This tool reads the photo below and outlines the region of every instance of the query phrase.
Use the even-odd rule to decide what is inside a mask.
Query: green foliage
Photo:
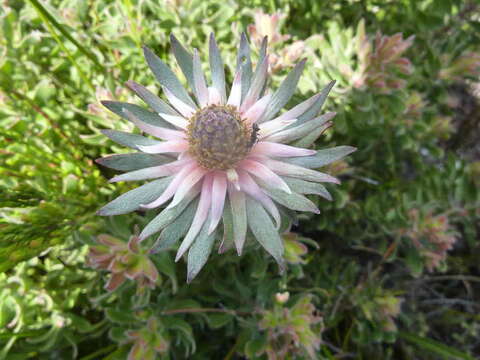
[[[292,358],[473,359],[478,353],[479,245],[478,241],[480,156],[478,122],[480,118],[479,78],[479,7],[474,1],[293,1],[147,0],[143,1],[7,0],[0,11],[0,359],[58,359],[237,358]],[[227,235],[219,249],[212,247],[210,236],[192,253],[188,271],[173,261],[179,240],[186,233],[190,216],[149,211],[103,219],[96,212],[112,215],[136,210],[162,190],[162,179],[132,190],[128,185],[109,186],[106,180],[119,170],[134,171],[146,164],[158,165],[165,161],[161,156],[127,155],[117,143],[135,148],[139,141],[153,141],[132,131],[134,125],[104,109],[99,100],[114,110],[118,101],[144,106],[134,93],[147,101],[156,87],[139,88],[127,79],[153,86],[154,82],[143,59],[142,45],[148,46],[159,58],[149,57],[160,70],[161,81],[170,81],[161,64],[190,77],[193,64],[178,45],[172,49],[181,62],[178,66],[169,52],[170,33],[190,48],[197,47],[205,65],[210,32],[214,32],[226,68],[225,81],[230,85],[237,61],[235,49],[241,29],[246,29],[253,45],[251,63],[262,57],[255,35],[262,27],[254,22],[260,11],[286,14],[268,30],[277,40],[267,49],[277,56],[272,64],[273,90],[291,73],[275,97],[279,104],[297,81],[299,89],[288,108],[335,84],[324,107],[338,115],[317,120],[330,128],[314,145],[320,149],[346,143],[359,149],[347,159],[328,164],[325,172],[341,178],[342,186],[306,188],[299,179],[287,183],[306,196],[292,199],[298,207],[321,210],[321,214],[300,215],[296,224],[278,239],[274,225],[262,209],[247,203],[246,216],[259,224],[250,230],[264,239],[260,246],[249,231],[241,258],[232,249],[243,248]],[[142,234],[141,251],[121,248],[141,262],[124,262],[137,272],[159,271],[154,286],[138,291],[139,278],[128,278],[111,292],[104,288],[112,276],[111,268],[89,268],[88,255],[102,233],[127,244],[137,225],[142,227],[158,216]],[[412,35],[416,36],[410,46],[390,57],[376,54],[377,38],[396,39],[398,47]],[[246,217],[233,215],[219,235],[246,224]],[[338,146],[330,153],[319,153],[318,162],[348,153],[352,148]],[[309,145],[319,136],[306,130],[300,144]],[[298,69],[291,66],[306,57],[304,76],[298,80]],[[211,251],[210,259],[198,277],[186,285]],[[259,248],[263,245],[286,270],[280,275],[275,261]],[[110,153],[119,153],[102,161],[107,168],[97,166],[94,159]],[[217,82],[223,82],[222,74],[213,74]],[[284,261],[278,252],[283,241]],[[158,239],[152,235],[165,228]],[[195,209],[189,205],[182,214]]]

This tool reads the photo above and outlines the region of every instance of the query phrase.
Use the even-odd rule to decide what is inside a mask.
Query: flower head
[[[325,165],[341,158],[354,151],[353,147],[343,146],[317,151],[303,148],[310,146],[330,124],[334,113],[317,115],[334,83],[329,84],[323,91],[280,115],[277,114],[292,96],[305,63],[298,63],[277,90],[271,94],[266,89],[269,62],[265,40],[254,72],[247,37],[242,35],[236,69],[230,93],[227,98],[224,66],[213,35],[209,42],[212,79],[211,86],[207,85],[202,69],[198,52],[189,53],[172,35],[172,50],[193,92],[194,100],[169,68],[149,48],[144,48],[145,57],[152,71],[161,85],[168,104],[137,83],[130,81],[126,84],[151,107],[153,112],[132,104],[108,101],[102,103],[112,111],[135,124],[141,130],[162,140],[160,141],[138,135],[109,130],[103,132],[113,140],[140,151],[129,154],[114,155],[98,160],[101,165],[128,172],[114,177],[111,182],[157,179],[119,197],[99,210],[100,215],[122,214],[140,209],[154,209],[170,202],[167,207],[149,223],[139,236],[141,240],[161,231],[159,242],[171,244],[183,237],[175,260],[188,253],[188,282],[195,277],[207,260],[213,246],[219,223],[223,222],[223,239],[234,243],[240,255],[243,249],[248,229],[259,242],[275,259],[282,269],[284,248],[279,232],[281,213],[289,214],[290,210],[319,212],[317,208],[304,194],[318,194],[328,198],[329,194],[321,182],[339,183],[338,179],[312,169]]]

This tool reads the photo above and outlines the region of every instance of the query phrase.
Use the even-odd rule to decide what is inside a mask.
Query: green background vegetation
[[[309,359],[473,359],[480,354],[479,194],[480,158],[480,7],[474,2],[455,0],[330,1],[258,0],[142,0],[103,1],[99,0],[2,0],[0,18],[0,359],[125,359],[182,358],[203,359],[268,358]],[[109,273],[88,267],[87,253],[99,234],[109,234],[125,241],[155,215],[155,211],[107,218],[94,215],[101,206],[132,187],[128,184],[107,184],[114,171],[99,166],[93,161],[104,154],[125,152],[102,134],[101,129],[133,130],[127,122],[102,109],[98,100],[113,99],[141,104],[123,85],[128,79],[157,88],[142,56],[141,45],[147,45],[172,67],[179,70],[169,51],[169,34],[173,34],[189,47],[198,48],[206,65],[208,35],[214,31],[231,80],[239,34],[253,23],[258,12],[285,14],[276,30],[291,37],[270,46],[275,55],[299,40],[308,63],[292,104],[307,98],[333,80],[338,81],[323,110],[337,111],[333,126],[315,145],[316,149],[346,144],[358,147],[357,153],[325,170],[341,178],[342,186],[329,187],[334,201],[314,199],[323,213],[319,215],[300,215],[298,224],[286,238],[288,269],[282,276],[266,252],[252,245],[241,258],[231,251],[222,256],[214,254],[197,278],[187,286],[184,265],[173,263],[174,251],[166,250],[150,256],[160,274],[156,289],[137,293],[135,281],[128,281],[111,294],[103,289]],[[402,71],[380,56],[371,62],[377,33],[389,36],[402,32],[404,40],[414,34],[413,44],[401,55],[411,62],[411,71]],[[292,65],[286,56],[272,75],[271,87],[276,87]],[[353,82],[360,75],[366,75],[361,84]]]

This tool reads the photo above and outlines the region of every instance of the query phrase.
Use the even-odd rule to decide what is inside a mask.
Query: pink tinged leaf
[[[190,158],[186,158],[186,159],[174,161],[170,163],[162,165],[151,167],[129,172],[116,176],[109,180],[110,183],[121,181],[134,181],[150,179],[162,177],[172,175],[178,172],[182,168],[187,165],[194,162]]]
[[[184,117],[189,118],[195,111],[195,109],[191,107],[182,101],[178,98],[171,92],[165,87],[163,87],[163,92],[164,90],[165,95],[169,101],[177,111],[179,111]]]
[[[133,123],[140,129],[145,132],[149,134],[165,140],[176,140],[180,139],[185,138],[185,133],[175,130],[163,128],[148,124],[142,121],[135,116],[128,110],[124,109],[123,111],[126,115],[129,120]]]
[[[206,107],[209,99],[209,95],[204,75],[201,66],[201,64],[197,49],[194,49],[193,62],[193,76],[194,84],[196,92],[197,100],[201,108]]]
[[[291,109],[287,111],[273,120],[271,121],[278,121],[295,119],[304,113],[313,106],[318,99],[324,94],[320,93],[315,95],[301,103],[297,105]]]
[[[241,90],[242,68],[240,67],[235,76],[231,90],[227,103],[227,105],[231,105],[237,107],[237,109],[240,105],[241,99]]]
[[[119,273],[113,273],[110,278],[106,284],[104,288],[108,291],[113,291],[116,289],[126,280],[123,274]]]
[[[205,175],[209,171],[199,166],[198,165],[195,169],[191,170],[178,187],[175,193],[175,195],[172,201],[167,208],[171,208],[175,206],[183,200],[186,195]]]
[[[240,190],[239,179],[238,174],[235,169],[228,169],[226,172],[227,178],[230,183],[238,190]]]
[[[214,87],[208,87],[208,105],[221,105],[222,103],[221,95],[218,90]]]
[[[259,100],[243,114],[244,118],[246,118],[247,122],[251,124],[255,123],[264,113],[265,112],[270,101],[272,96],[272,94],[267,94]]]
[[[170,153],[176,153],[183,152],[188,150],[188,142],[184,140],[178,141],[166,141],[162,143],[151,145],[146,146],[138,145],[139,150],[143,152],[151,154]],[[292,155],[295,156],[297,155]]]
[[[263,158],[259,160],[277,174],[309,181],[316,182],[327,182],[331,183],[340,184],[339,180],[327,174],[316,171],[298,166],[275,160]]]
[[[180,116],[171,115],[163,113],[158,113],[160,114],[158,115],[171,124],[182,129],[186,129],[188,125],[188,122],[184,117]]]
[[[268,55],[263,58],[262,63],[259,63],[258,68],[255,73],[251,86],[241,106],[241,110],[242,112],[250,108],[258,99],[263,88],[264,87],[268,72]]]
[[[290,194],[291,191],[288,185],[276,174],[263,164],[251,159],[245,159],[239,163],[239,167],[253,175],[259,178],[272,186],[280,189]]]
[[[232,214],[233,214],[233,224],[234,240],[235,246],[237,250],[238,255],[242,254],[243,247],[245,242],[247,230],[247,221],[246,206],[245,195],[242,191],[238,191],[230,183],[228,187],[228,192]]]
[[[202,227],[208,215],[211,204],[212,188],[213,180],[213,176],[210,175],[205,177],[202,186],[199,204],[193,220],[189,230],[186,235],[179,248],[175,259],[176,263],[179,260],[192,244]]]
[[[141,205],[141,207],[149,209],[158,207],[163,204],[171,198],[175,193],[179,186],[188,174],[193,170],[199,166],[195,162],[182,168],[172,180],[160,197],[152,202],[147,204]]]
[[[211,220],[210,225],[208,231],[209,236],[216,228],[222,216],[224,205],[227,187],[227,182],[226,175],[222,172],[215,172],[214,175],[212,189],[211,212]]]
[[[264,208],[268,211],[274,220],[278,229],[280,226],[280,216],[279,212],[277,208],[273,202],[261,189],[255,182],[247,172],[243,170],[238,170],[239,178],[241,189],[243,191],[252,197],[257,201],[261,203]]]
[[[260,124],[258,134],[257,134],[260,139],[268,137],[282,130],[297,121],[297,119],[293,119],[291,120],[280,120],[282,121],[274,120],[270,121]]]
[[[251,154],[263,156],[276,157],[288,157],[309,156],[313,155],[317,152],[315,150],[305,149],[277,143],[264,141],[260,141],[251,149]]]

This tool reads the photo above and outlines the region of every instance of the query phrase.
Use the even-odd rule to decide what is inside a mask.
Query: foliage
[[[4,0],[0,9],[0,160],[0,345],[0,359],[59,359],[238,358],[293,358],[472,359],[480,352],[478,307],[480,274],[478,269],[480,200],[479,185],[480,161],[479,6],[473,1],[352,1],[168,0],[158,1]],[[157,242],[152,237],[136,245],[136,226],[143,227],[156,215],[153,210],[103,219],[94,213],[104,204],[132,188],[128,185],[110,186],[106,180],[117,173],[98,166],[94,160],[103,155],[125,151],[100,133],[105,128],[132,132],[132,125],[106,111],[98,101],[111,100],[143,104],[122,84],[129,79],[148,85],[155,84],[142,58],[141,45],[148,45],[180,76],[168,45],[171,32],[189,47],[207,48],[209,33],[214,31],[232,83],[239,32],[245,30],[255,46],[263,31],[272,36],[271,84],[274,89],[296,61],[305,56],[307,63],[292,105],[323,89],[332,80],[338,81],[324,107],[337,113],[333,125],[314,145],[319,148],[348,143],[360,149],[349,158],[329,165],[327,171],[342,180],[342,186],[325,188],[322,201],[311,198],[323,213],[316,215],[300,215],[294,227],[284,230],[286,270],[282,275],[271,259],[252,241],[240,259],[231,251],[212,257],[198,277],[187,286],[185,267],[174,263],[176,240]],[[110,271],[122,279],[108,290],[104,288],[112,276]],[[395,55],[380,50],[396,42]],[[226,242],[220,248],[221,252],[234,245]],[[319,134],[308,134],[303,143]]]

